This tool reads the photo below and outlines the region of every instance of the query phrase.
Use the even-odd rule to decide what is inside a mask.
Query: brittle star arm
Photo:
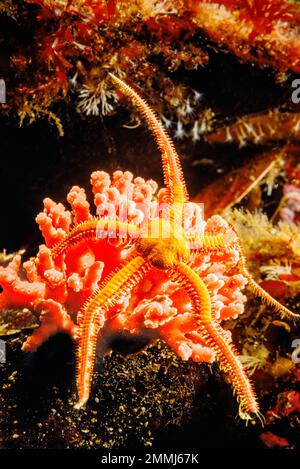
[[[239,266],[240,272],[248,279],[248,284],[251,288],[254,294],[261,299],[265,303],[270,306],[276,311],[293,319],[300,319],[300,314],[294,313],[286,307],[280,303],[274,298],[255,281],[246,266],[246,260],[242,250],[241,246],[238,247],[239,253]]]
[[[236,247],[239,252],[239,268],[241,273],[245,276],[248,281],[248,283],[252,290],[255,295],[263,300],[266,304],[270,306],[276,311],[293,319],[299,319],[300,315],[291,311],[279,302],[274,298],[266,291],[255,281],[250,273],[247,268],[245,255],[244,255],[242,247],[240,242],[239,237],[235,228],[231,223],[230,225],[231,229],[235,232],[237,239]]]
[[[223,234],[211,235],[206,234],[202,235],[197,235],[189,236],[188,239],[190,250],[202,250],[214,251],[223,250],[227,248],[226,240]]]
[[[78,409],[85,405],[89,397],[96,352],[96,347],[99,330],[103,327],[108,310],[122,297],[128,293],[144,276],[147,271],[151,269],[151,265],[147,260],[140,256],[136,256],[123,267],[114,272],[86,302],[83,306],[78,315],[79,329],[79,337],[77,357],[77,379],[78,401],[75,407]]]
[[[165,186],[169,193],[169,202],[172,203],[171,214],[171,220],[175,225],[179,222],[181,226],[184,204],[189,198],[183,173],[181,166],[179,157],[175,149],[174,144],[164,128],[162,123],[148,105],[133,88],[111,73],[110,76],[114,83],[118,85],[122,92],[132,100],[146,120],[154,136],[161,153]]]
[[[103,238],[103,232],[108,236],[113,236],[117,238],[128,238],[136,239],[139,235],[140,230],[138,226],[117,220],[100,219],[94,218],[96,219],[85,221],[76,225],[65,238],[53,246],[51,252],[53,258],[66,253],[71,247],[85,240],[98,239]]]
[[[233,346],[226,339],[224,332],[220,326],[213,321],[212,308],[210,296],[206,286],[201,278],[194,272],[192,268],[183,263],[179,263],[170,273],[172,280],[179,282],[189,295],[194,311],[198,318],[199,331],[205,342],[215,353],[221,368],[229,378],[236,393],[240,404],[239,413],[241,418],[248,420],[256,416],[262,419],[259,409],[258,402],[251,383],[243,367]]]

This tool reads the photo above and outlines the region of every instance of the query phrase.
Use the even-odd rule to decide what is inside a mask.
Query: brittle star
[[[189,198],[179,158],[174,146],[160,120],[133,88],[111,73],[112,82],[127,96],[131,99],[146,120],[157,142],[162,158],[164,181],[166,187],[169,210],[169,219],[159,217],[150,219],[144,227],[117,220],[102,219],[96,218],[76,225],[66,237],[52,248],[52,257],[56,258],[65,253],[73,246],[82,241],[97,238],[99,232],[109,233],[114,232],[121,240],[127,239],[134,245],[135,251],[131,258],[106,278],[97,290],[89,297],[78,314],[79,338],[77,357],[77,379],[78,401],[75,407],[79,409],[85,405],[89,398],[95,360],[97,339],[100,329],[104,327],[110,309],[136,286],[151,269],[161,269],[167,273],[170,279],[178,283],[187,292],[198,327],[198,331],[205,342],[214,352],[221,368],[229,378],[239,402],[239,416],[247,421],[256,417],[263,423],[263,417],[259,410],[259,404],[251,383],[240,361],[237,353],[225,332],[216,320],[209,290],[195,269],[191,267],[189,260],[191,252],[217,252],[235,249],[239,252],[239,270],[247,279],[255,294],[277,310],[293,318],[298,316],[279,303],[260,287],[252,278],[246,267],[246,263],[238,237],[233,228],[235,239],[228,240],[224,234],[193,236],[187,236],[183,227],[184,207]]]

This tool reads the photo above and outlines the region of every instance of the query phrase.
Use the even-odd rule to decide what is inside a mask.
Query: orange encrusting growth
[[[183,263],[179,263],[171,274],[172,279],[179,281],[188,293],[192,302],[195,313],[199,319],[198,324],[202,336],[209,347],[216,353],[220,367],[229,377],[240,404],[240,418],[249,419],[254,416],[259,414],[259,407],[250,381],[243,368],[241,363],[238,358],[237,353],[229,342],[222,328],[216,324],[213,319],[211,301],[209,293],[206,286],[201,278],[187,265]]]
[[[85,404],[89,397],[91,384],[91,379],[94,367],[97,339],[100,328],[104,325],[108,311],[120,298],[128,293],[142,278],[147,271],[151,267],[147,260],[138,255],[122,268],[113,273],[104,283],[87,301],[83,306],[78,316],[78,322],[80,327],[79,336],[78,352],[77,377],[78,402],[75,408],[80,408]]]

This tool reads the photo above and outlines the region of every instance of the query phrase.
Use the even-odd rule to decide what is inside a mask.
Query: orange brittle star
[[[266,293],[252,278],[246,267],[245,261],[237,235],[229,239],[223,234],[204,234],[200,236],[187,236],[183,226],[184,207],[189,198],[179,159],[173,144],[158,118],[143,99],[128,85],[114,75],[110,74],[112,80],[135,104],[146,120],[156,140],[162,156],[164,180],[167,191],[169,214],[168,219],[160,217],[151,218],[144,227],[120,221],[97,218],[77,224],[66,237],[52,248],[52,257],[56,258],[64,254],[73,246],[85,240],[96,238],[97,234],[115,232],[118,239],[130,241],[134,247],[134,252],[128,260],[115,271],[106,277],[98,289],[89,297],[78,314],[79,336],[77,363],[77,379],[78,401],[75,408],[82,408],[89,399],[96,352],[96,345],[99,332],[105,324],[109,310],[134,287],[138,284],[148,271],[154,268],[165,271],[170,279],[178,283],[189,296],[199,333],[205,342],[214,352],[221,368],[229,378],[240,404],[239,413],[240,417],[247,420],[257,416],[263,422],[256,396],[251,383],[226,333],[215,319],[214,308],[209,290],[195,269],[191,267],[189,257],[192,252],[217,252],[235,249],[239,252],[239,270],[247,279],[254,292],[270,305],[279,311],[292,317],[297,316]]]

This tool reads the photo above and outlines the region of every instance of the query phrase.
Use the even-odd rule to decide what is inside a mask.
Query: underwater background
[[[0,76],[6,82],[6,103],[1,103],[1,198],[2,202],[1,265],[4,269],[20,249],[24,261],[35,255],[43,239],[34,217],[42,210],[45,196],[64,204],[69,189],[75,185],[85,188],[89,202],[94,198],[88,182],[93,171],[127,171],[163,186],[160,156],[152,136],[138,112],[109,85],[108,72],[119,74],[144,97],[164,123],[179,154],[191,200],[204,203],[204,217],[219,213],[236,226],[254,278],[274,297],[295,313],[299,313],[300,291],[300,145],[300,123],[299,102],[293,98],[300,69],[300,2],[288,1],[139,1],[131,2],[79,0],[74,2],[33,0],[24,2],[5,0],[0,7]],[[126,332],[105,338],[114,352],[97,359],[91,396],[87,409],[79,412],[72,407],[75,390],[75,344],[68,335],[61,333],[53,336],[35,352],[24,353],[20,348],[40,321],[28,308],[3,307],[0,313],[0,338],[6,343],[6,362],[0,364],[0,445],[4,448],[141,448],[147,446],[160,449],[195,448],[300,448],[300,370],[297,349],[300,337],[299,322],[285,318],[260,302],[247,290],[245,313],[225,323],[241,356],[245,357],[266,422],[265,427],[237,419],[238,408],[229,385],[217,365],[183,361],[161,341],[151,345],[147,337],[134,338]],[[2,270],[0,283],[6,281]]]

